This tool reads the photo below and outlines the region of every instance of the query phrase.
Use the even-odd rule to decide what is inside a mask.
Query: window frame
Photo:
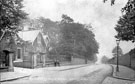
[[[22,48],[21,47],[17,47],[17,51],[16,60],[18,60],[22,61],[23,60],[22,53]],[[18,58],[18,49],[20,49],[20,58]]]

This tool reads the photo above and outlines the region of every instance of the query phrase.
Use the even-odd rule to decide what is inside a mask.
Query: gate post
[[[13,57],[14,53],[12,52],[10,52],[9,55],[9,71],[14,71],[13,62]]]

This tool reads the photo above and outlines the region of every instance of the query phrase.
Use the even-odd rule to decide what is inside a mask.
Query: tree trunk
[[[130,57],[130,62],[129,66],[131,69],[131,54]]]
[[[85,55],[85,64],[89,63],[87,61],[87,57]]]
[[[5,34],[5,30],[0,38],[0,42],[2,40]]]

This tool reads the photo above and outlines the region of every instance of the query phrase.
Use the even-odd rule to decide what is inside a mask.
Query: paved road
[[[40,69],[40,70],[38,69],[37,71],[35,70],[30,78],[26,79],[22,79],[14,81],[6,82],[1,84],[102,84],[102,83],[106,77],[107,77],[113,74],[112,67],[110,65],[106,65],[102,64],[98,65],[94,64],[96,65],[88,65],[84,67],[85,66],[81,67],[68,69],[61,69],[63,70],[56,68],[59,70],[50,70]]]
[[[95,70],[94,71],[94,72],[86,74],[88,75],[83,76],[79,79],[68,82],[67,84],[102,84],[102,83],[106,77],[111,76],[113,71],[112,67],[108,65],[99,65],[99,68]]]

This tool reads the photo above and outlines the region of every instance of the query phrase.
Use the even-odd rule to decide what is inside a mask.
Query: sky
[[[24,0],[23,5],[24,3],[24,10],[28,13],[30,18],[36,18],[42,16],[46,18],[49,18],[54,21],[58,21],[61,20],[61,16],[62,14],[66,14],[72,18],[73,18],[75,22],[79,22],[85,24],[91,24],[94,30],[95,36],[96,39],[99,44],[100,48],[99,47],[99,52],[98,56],[99,58],[105,55],[108,57],[112,57],[112,50],[116,45],[116,40],[114,37],[117,33],[114,28],[117,23],[118,20],[121,15],[121,8],[124,7],[127,1],[128,0],[117,0],[115,1],[115,5],[111,6],[110,4],[110,0],[105,3],[103,3],[103,0]],[[121,41],[120,44],[121,49],[122,47],[123,53],[127,53],[129,50],[133,48],[133,43],[129,42]]]

